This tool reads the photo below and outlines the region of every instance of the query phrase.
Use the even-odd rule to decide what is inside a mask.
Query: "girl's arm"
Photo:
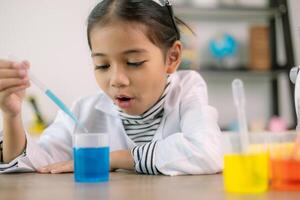
[[[165,127],[169,129],[173,129],[174,133],[167,136],[157,141],[135,147],[132,151],[135,162],[135,168],[138,173],[149,174],[179,175],[182,174],[210,174],[220,172],[222,169],[221,132],[218,123],[218,114],[215,108],[209,106],[206,85],[204,81],[197,73],[186,72],[181,74],[181,79],[174,79],[178,84],[172,89],[177,91],[172,97],[172,102],[178,102],[178,106],[171,107],[172,111],[166,119]]]
[[[3,159],[4,163],[8,163],[21,154],[24,150],[26,145],[26,141],[24,129],[21,117],[21,113],[16,116],[8,116],[4,114],[3,117]]]
[[[72,133],[74,129],[74,124],[72,120],[62,112],[59,111],[56,117],[54,122],[46,129],[40,137],[38,141],[34,140],[25,130],[22,134],[18,131],[22,128],[15,125],[19,123],[20,118],[13,118],[5,117],[5,131],[1,131],[4,137],[4,145],[7,150],[15,147],[9,147],[9,144],[21,144],[26,146],[26,151],[23,157],[18,158],[14,160],[8,164],[0,165],[0,173],[23,172],[35,171],[43,166],[46,166],[52,163],[57,163],[68,160],[72,160]],[[24,136],[25,140],[19,139],[21,135]],[[11,139],[15,140],[11,143],[9,142]],[[9,133],[10,130],[13,134]],[[19,133],[20,135],[15,135]],[[76,104],[74,107],[76,108]]]
[[[0,109],[3,115],[3,149],[0,153],[3,155],[2,159],[6,164],[21,154],[25,147],[26,142],[23,124],[22,122],[21,115],[22,104],[24,97],[25,93],[25,89],[30,86],[29,79],[27,73],[29,68],[29,64],[26,60],[20,63],[13,62],[6,60],[0,60]]]
[[[111,170],[122,169],[130,170],[134,170],[134,161],[130,151],[128,150],[118,150],[120,151],[111,152],[110,155],[110,166]]]

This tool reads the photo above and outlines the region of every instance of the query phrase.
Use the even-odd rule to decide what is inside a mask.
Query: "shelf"
[[[237,69],[201,69],[203,70],[198,70],[199,72],[210,73],[215,73],[232,74],[245,74],[255,76],[277,76],[277,75],[282,73],[286,73],[286,70],[275,70],[271,71],[271,70],[266,71],[262,71],[256,70],[258,71],[253,70]]]
[[[225,6],[209,7],[208,8],[192,5],[192,1],[183,1],[184,5],[174,6],[174,11],[176,15],[184,21],[191,23],[195,22],[198,23],[197,28],[200,28],[207,25],[217,26],[226,30],[231,29],[231,23],[238,23],[233,25],[232,31],[235,31],[236,24],[243,28],[251,27],[254,24],[262,24],[267,27],[269,27],[270,50],[270,56],[273,67],[268,71],[257,71],[247,70],[246,66],[241,66],[237,69],[221,69],[214,66],[202,66],[201,70],[197,70],[207,82],[220,85],[227,83],[232,79],[236,78],[240,78],[256,84],[259,89],[261,81],[268,81],[270,88],[270,100],[271,114],[279,116],[283,114],[281,110],[282,103],[280,93],[283,88],[279,80],[283,76],[289,77],[289,71],[291,67],[295,65],[294,51],[292,41],[288,4],[288,0],[268,0],[268,6],[264,7],[247,7],[242,5],[229,7]],[[286,56],[286,62],[282,67],[277,58],[281,53],[276,47],[282,43],[277,40],[282,40],[283,47],[280,46]],[[290,105],[294,104],[292,96],[294,89],[294,85],[288,80],[288,87],[290,95]],[[293,120],[291,126],[294,128],[297,120],[295,113],[296,113],[292,105],[290,108]]]
[[[264,19],[273,18],[280,14],[280,12],[278,9],[268,8],[254,8],[248,7],[250,8],[242,7],[235,7],[213,8],[204,8],[190,7],[184,6],[186,7],[175,7],[174,9],[177,16],[185,19],[198,20],[229,20],[227,19],[239,21],[251,20]]]
[[[246,76],[250,78],[252,77],[259,78],[265,78],[275,80],[277,79],[278,75],[283,74],[287,74],[287,71],[283,69],[278,70],[266,71],[258,71],[242,69],[198,69],[200,70],[196,70],[196,71],[205,76],[213,76],[219,77],[220,75],[223,76],[231,77],[242,76]],[[184,69],[179,69],[182,70],[186,70]]]

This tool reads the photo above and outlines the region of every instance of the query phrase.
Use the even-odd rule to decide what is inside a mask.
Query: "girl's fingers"
[[[6,60],[0,59],[0,69],[3,69],[8,68],[6,69],[15,68],[22,68],[29,69],[30,65],[29,61],[25,60],[21,62],[17,62]]]
[[[3,95],[1,96],[8,96],[12,94],[13,93],[19,92],[26,89],[26,88],[30,87],[30,84],[26,84],[26,85],[19,86],[10,88],[2,92]]]
[[[62,162],[53,164],[37,169],[37,172],[42,173],[54,173],[52,174],[60,173],[73,172],[73,161],[65,161],[67,162]]]
[[[67,163],[62,163],[62,165],[57,166],[50,170],[51,173],[54,174],[62,173],[73,172],[73,162],[65,162]]]
[[[52,169],[56,166],[62,164],[60,163],[56,163],[54,164],[48,165],[40,168],[36,170],[38,171],[36,172],[43,173],[50,173]]]
[[[43,173],[41,174],[48,173],[50,172],[50,169],[47,167],[49,166],[45,166],[45,167],[38,168],[37,171],[39,173]]]
[[[26,70],[27,68],[27,71],[30,67],[30,65],[29,61],[25,60],[23,61],[22,62],[22,63]]]
[[[15,69],[26,69],[26,65],[25,65],[21,62],[12,62],[12,68]]]
[[[1,60],[0,58],[0,69],[8,68],[12,68],[13,62],[6,60]]]
[[[22,79],[14,78],[11,78],[7,79],[0,79],[0,92],[4,92],[6,90],[16,86],[20,86],[29,84],[29,80],[28,78]]]
[[[27,76],[27,70],[22,68],[18,69],[1,69],[0,67],[0,79],[7,78],[25,78],[23,77]]]

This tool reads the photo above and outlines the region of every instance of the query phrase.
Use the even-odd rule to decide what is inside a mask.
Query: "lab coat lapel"
[[[98,103],[95,105],[95,109],[105,113],[106,114],[114,118],[118,118],[117,119],[118,124],[110,124],[110,126],[119,127],[122,132],[119,134],[123,134],[121,135],[125,136],[128,146],[131,147],[135,146],[135,144],[127,135],[123,126],[121,119],[120,119],[117,107],[109,97],[104,93],[103,93],[100,98]]]
[[[103,112],[108,115],[115,117],[119,117],[117,108],[116,106],[110,98],[104,93],[102,93],[97,104],[95,105],[95,109]]]

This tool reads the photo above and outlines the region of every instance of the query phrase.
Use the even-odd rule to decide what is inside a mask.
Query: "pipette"
[[[295,104],[295,108],[297,120],[296,131],[299,132],[300,130],[300,79],[299,72],[300,68],[299,66],[297,67],[293,67],[290,72],[290,79],[295,85],[294,98]],[[296,158],[299,156],[297,155],[300,148],[300,136],[297,136],[294,148],[293,147],[291,158]]]
[[[294,67],[290,70],[290,74],[289,74],[291,82],[295,84],[295,92],[294,94],[295,108],[297,119],[297,123],[296,130],[299,131],[300,127],[300,95],[300,77],[298,77],[299,72],[300,68],[299,65],[298,67]]]
[[[30,71],[28,71],[28,74],[31,81],[47,96],[65,113],[74,121],[77,126],[85,132],[88,133],[88,130],[81,124],[77,118],[63,102],[49,89]],[[10,60],[19,61],[19,59],[15,56],[13,54],[9,54],[8,57]]]
[[[244,154],[247,150],[249,141],[248,134],[247,122],[245,108],[245,95],[243,82],[239,79],[235,79],[232,83],[232,88],[234,103],[236,107],[238,115],[239,130],[240,134],[241,146],[242,151]]]
[[[33,75],[33,73],[29,71],[28,74],[31,81],[47,96],[65,113],[75,122],[75,124],[79,126],[84,132],[88,132],[88,131],[83,125],[79,123],[79,121],[75,115],[70,110],[55,94],[42,83],[37,77]]]

